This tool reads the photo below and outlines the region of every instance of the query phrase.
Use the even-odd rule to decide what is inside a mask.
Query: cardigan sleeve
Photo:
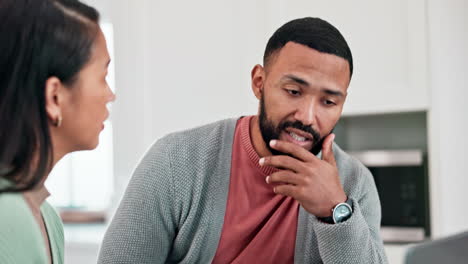
[[[173,206],[173,182],[171,174],[170,156],[168,152],[168,144],[161,140],[154,144],[144,157],[137,167],[127,188],[126,192],[114,217],[105,235],[97,263],[165,263],[171,249],[172,242],[176,233],[176,219]]]
[[[317,237],[317,241],[321,259],[325,263],[387,263],[387,261],[380,233],[381,209],[377,191],[371,174],[368,169],[361,165],[356,168],[360,182],[359,191],[348,194],[353,202],[353,215],[343,223],[335,224],[328,224],[320,221],[314,217],[313,224]]]

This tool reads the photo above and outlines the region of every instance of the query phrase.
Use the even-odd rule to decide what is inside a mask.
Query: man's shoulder
[[[333,150],[338,168],[340,172],[340,176],[346,179],[353,180],[353,181],[360,180],[368,180],[368,178],[372,176],[368,169],[357,159],[344,151],[334,142]]]
[[[191,153],[192,158],[196,154],[201,155],[201,154],[217,150],[223,146],[230,145],[232,142],[237,119],[238,118],[230,118],[203,125],[185,130],[171,133],[159,139],[151,146],[146,155],[152,156],[162,152],[175,155]]]
[[[184,130],[171,133],[167,135],[160,139],[162,141],[168,141],[172,143],[178,143],[191,144],[196,143],[201,141],[222,140],[222,136],[227,132],[234,129],[237,119],[233,118],[221,120],[200,126]]]
[[[337,163],[337,165],[346,166],[353,166],[358,165],[361,163],[360,162],[345,151],[336,143],[333,143],[333,152],[335,156],[335,159]]]
[[[189,193],[197,186],[208,184],[217,178],[221,174],[212,172],[219,171],[224,175],[225,170],[222,170],[229,164],[234,132],[236,124],[236,119],[228,119],[186,130],[169,134],[158,140],[153,144],[143,157],[136,169],[134,180],[135,185],[139,190],[143,186],[158,186],[154,188],[177,186],[175,191],[183,196]]]

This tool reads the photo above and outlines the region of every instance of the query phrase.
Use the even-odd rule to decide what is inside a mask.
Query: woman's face
[[[104,121],[108,118],[109,114],[107,107],[108,103],[115,100],[115,96],[108,85],[106,79],[107,71],[110,59],[103,33],[100,29],[92,49],[90,60],[78,74],[77,80],[69,87],[65,87],[64,105],[62,103],[61,112],[63,121],[59,128],[62,141],[62,146],[70,151],[95,149],[99,142],[99,134],[104,128]]]

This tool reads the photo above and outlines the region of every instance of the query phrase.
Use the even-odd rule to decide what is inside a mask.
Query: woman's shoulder
[[[43,240],[38,229],[33,216],[21,193],[0,193],[0,212],[2,212],[0,219],[0,263],[24,263],[20,261],[30,261],[32,256],[34,260],[46,260],[46,256],[41,243],[43,243]]]
[[[41,212],[45,221],[46,221],[49,236],[53,236],[55,240],[59,240],[58,243],[63,243],[64,239],[63,223],[58,213],[54,207],[50,205],[46,200],[42,205],[41,208]]]
[[[50,205],[46,200],[41,207],[41,212],[45,221],[49,238],[49,241],[53,255],[54,263],[63,263],[64,257],[64,233],[63,224],[61,219],[55,208]]]
[[[2,212],[2,216],[0,219],[0,227],[10,223],[14,223],[21,219],[27,218],[28,216],[32,218],[32,215],[23,197],[22,193],[16,193],[8,192],[6,193],[0,193],[0,211]]]
[[[62,226],[61,218],[55,208],[46,201],[44,201],[44,202],[41,206],[41,213],[42,213],[44,218],[46,218],[51,221],[56,222]]]

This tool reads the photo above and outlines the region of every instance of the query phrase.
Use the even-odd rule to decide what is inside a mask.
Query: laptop
[[[455,235],[444,238],[418,244],[409,248],[406,253],[405,258],[405,264],[454,264],[468,264],[468,231],[460,234]]]

